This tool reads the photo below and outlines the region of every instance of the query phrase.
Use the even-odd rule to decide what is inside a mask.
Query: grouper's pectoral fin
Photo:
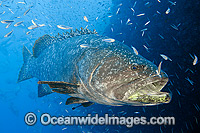
[[[79,86],[79,85],[66,82],[58,81],[39,81],[38,84],[48,84],[51,89],[52,87],[52,91],[55,92],[63,94],[70,94],[77,93],[77,89]]]
[[[85,103],[90,102],[84,99],[73,97],[71,97],[67,99],[66,104],[67,105],[74,104],[79,103],[77,104],[82,103],[80,104]]]
[[[77,90],[77,88],[81,85],[69,83],[68,82],[56,81],[38,81],[38,84],[41,85],[41,84],[44,85],[48,85],[47,87],[51,88],[51,91],[54,92],[60,93],[63,94],[73,94],[78,93]],[[86,107],[93,105],[95,103],[90,102],[87,100],[81,98],[71,97],[67,99],[66,104],[66,105],[75,104],[82,104],[80,105],[71,109],[75,110],[74,109],[81,106]]]
[[[66,104],[67,105],[79,103],[80,103],[82,104],[72,108],[73,110],[79,107],[83,106],[84,107],[88,107],[94,104],[95,103],[90,102],[87,100],[79,98],[73,97],[71,97],[67,99]]]

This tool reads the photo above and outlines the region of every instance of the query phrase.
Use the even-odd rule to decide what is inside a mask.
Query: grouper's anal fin
[[[38,87],[38,97],[42,97],[49,94],[53,93],[53,92],[50,87],[46,84],[39,84]]]
[[[38,81],[38,84],[48,84],[50,88],[51,88],[53,92],[55,92],[63,94],[70,94],[77,93],[77,89],[79,86],[79,85],[66,82],[58,81]]]

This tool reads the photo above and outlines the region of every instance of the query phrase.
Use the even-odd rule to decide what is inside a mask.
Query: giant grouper
[[[106,105],[119,106],[125,105],[140,106],[156,105],[164,103],[169,103],[171,100],[171,94],[166,92],[161,92],[161,89],[168,83],[168,75],[162,70],[158,73],[159,68],[154,64],[140,55],[134,53],[132,49],[126,45],[118,41],[103,41],[105,40],[109,40],[110,38],[98,35],[96,31],[89,31],[91,30],[81,28],[80,32],[77,28],[75,31],[54,37],[47,35],[45,35],[36,40],[33,49],[33,55],[24,45],[23,50],[23,59],[24,63],[19,74],[18,82],[20,82],[34,77],[38,79],[38,96],[41,97],[54,92],[71,95],[71,97],[67,99],[66,104],[78,103],[85,107],[97,103]]]

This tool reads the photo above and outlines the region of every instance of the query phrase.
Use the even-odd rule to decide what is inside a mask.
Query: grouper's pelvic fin
[[[94,104],[93,102],[89,102],[89,101],[84,99],[73,97],[71,97],[67,99],[66,104],[66,105],[75,104],[82,104],[72,108],[73,110],[81,106],[86,107],[88,107]]]
[[[19,82],[32,78],[32,77],[30,73],[30,69],[28,65],[28,62],[29,60],[32,56],[31,52],[24,46],[23,47],[23,59],[24,63],[19,73],[18,80],[17,82]]]
[[[71,97],[67,99],[66,104],[67,105],[79,103],[83,103],[90,102],[84,99],[73,97]]]
[[[93,102],[88,102],[84,103],[80,103],[82,104],[72,108],[72,110],[73,110],[79,107],[83,106],[84,107],[88,107],[94,104]]]

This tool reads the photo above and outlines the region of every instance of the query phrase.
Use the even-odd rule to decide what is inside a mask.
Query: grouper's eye
[[[132,65],[131,68],[131,70],[135,71],[136,70],[139,68],[138,65]]]
[[[131,70],[135,71],[136,70],[140,69],[141,70],[146,69],[146,65],[135,65],[135,64],[131,66]]]

